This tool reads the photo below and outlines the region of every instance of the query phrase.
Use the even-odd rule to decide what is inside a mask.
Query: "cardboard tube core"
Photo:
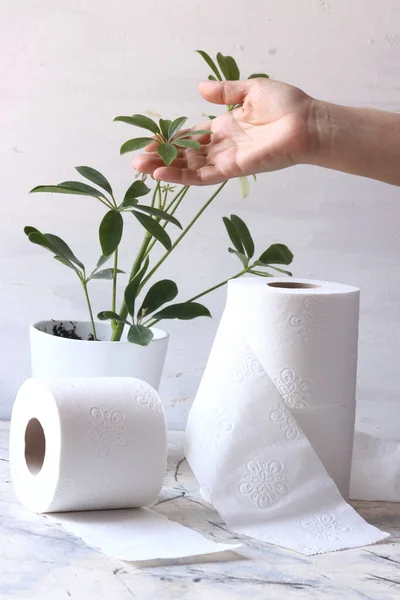
[[[25,433],[25,458],[28,469],[33,475],[37,475],[41,471],[44,461],[46,449],[46,441],[43,427],[37,418],[31,418],[27,425]]]
[[[296,282],[287,282],[284,281],[280,282],[272,282],[267,284],[268,286],[276,288],[281,288],[302,289],[311,289],[320,288],[321,286],[317,284],[306,283]]]

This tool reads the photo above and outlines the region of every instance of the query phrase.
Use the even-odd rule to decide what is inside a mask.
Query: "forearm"
[[[316,165],[349,173],[379,180],[395,185],[400,185],[400,114],[392,113],[370,109],[364,109],[347,107],[318,101],[314,102],[314,123],[313,127],[316,140],[313,153],[309,162]]]

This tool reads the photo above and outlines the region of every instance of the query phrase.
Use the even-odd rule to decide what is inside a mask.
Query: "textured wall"
[[[63,236],[89,264],[98,256],[97,226],[103,210],[92,199],[26,195],[33,185],[73,178],[73,165],[88,164],[104,172],[121,194],[131,181],[130,157],[119,158],[118,145],[128,137],[129,127],[111,122],[116,114],[143,112],[173,117],[185,114],[194,122],[207,107],[196,93],[196,82],[208,74],[194,48],[236,55],[244,72],[264,70],[274,77],[298,85],[311,94],[335,102],[397,111],[400,104],[400,4],[394,0],[245,0],[144,2],[92,0],[24,0],[0,3],[0,71],[3,79],[0,100],[0,199],[1,290],[0,299],[0,416],[7,416],[17,386],[29,373],[27,334],[28,323],[36,318],[85,317],[84,300],[73,276],[40,249],[29,246],[21,230],[28,223]],[[399,241],[400,204],[399,189],[384,184],[311,167],[302,166],[260,177],[249,199],[241,200],[237,183],[232,181],[161,272],[179,281],[183,299],[235,271],[234,259],[228,254],[221,217],[235,211],[249,223],[261,250],[274,241],[285,241],[295,253],[295,275],[336,280],[362,287],[359,399],[365,424],[380,412],[382,406],[392,412],[398,407],[400,318]],[[172,341],[162,390],[172,427],[183,423],[201,375],[224,302],[223,290],[208,299],[215,320],[171,324]],[[201,202],[208,190],[194,190],[180,216],[188,217]],[[128,268],[130,255],[139,241],[139,230],[132,224],[130,242],[124,245],[123,264]],[[108,298],[109,284],[98,282],[92,286],[97,310],[105,308],[102,296]]]

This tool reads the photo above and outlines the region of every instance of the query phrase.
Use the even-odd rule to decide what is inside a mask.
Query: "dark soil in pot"
[[[63,322],[57,323],[53,322],[55,323],[52,329],[52,334],[57,337],[59,337],[77,340],[82,340],[83,338],[79,336],[76,332],[77,327],[75,323],[71,322],[68,323],[68,327],[65,326]],[[93,334],[90,333],[86,341],[94,341]]]

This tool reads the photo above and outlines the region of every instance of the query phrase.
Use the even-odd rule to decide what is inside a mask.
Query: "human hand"
[[[181,149],[178,156],[170,166],[165,166],[156,152],[156,144],[148,146],[145,151],[133,159],[133,167],[140,172],[150,174],[156,179],[187,185],[209,185],[218,183],[227,179],[280,169],[300,163],[307,162],[309,156],[313,153],[316,142],[314,115],[314,100],[299,89],[270,79],[259,78],[244,81],[204,82],[199,84],[200,94],[209,102],[225,105],[242,105],[229,112],[215,118],[194,128],[199,130],[210,129],[213,135],[193,137],[202,144],[200,150]]]

